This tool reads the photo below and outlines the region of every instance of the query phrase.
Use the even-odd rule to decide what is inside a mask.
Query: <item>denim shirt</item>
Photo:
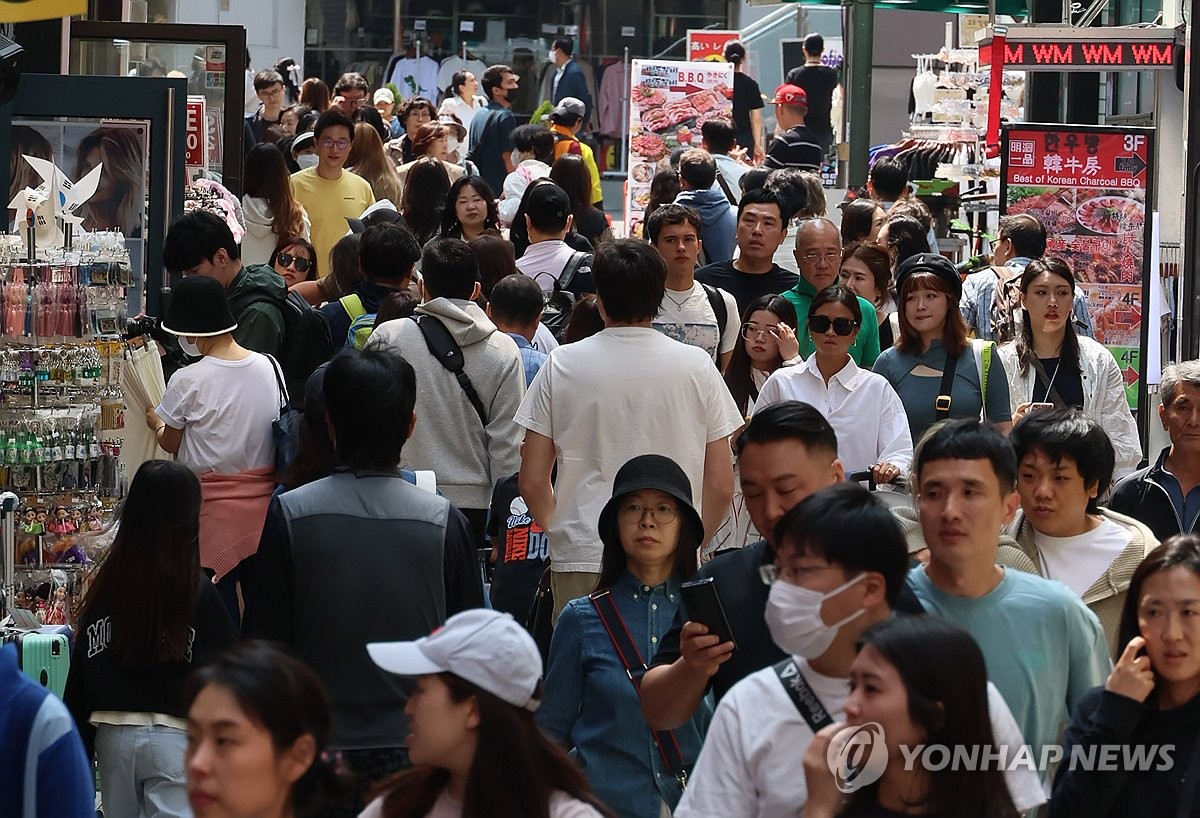
[[[642,715],[639,698],[589,598],[581,597],[568,603],[555,626],[545,683],[545,694],[535,719],[553,739],[573,750],[596,795],[622,818],[660,818],[662,801],[674,810],[682,794],[682,787],[667,768]],[[644,661],[653,656],[662,637],[671,626],[680,599],[679,580],[673,578],[653,588],[643,585],[626,570],[611,589],[613,599]],[[706,698],[691,719],[675,731],[687,772],[694,767],[711,714],[711,702]]]

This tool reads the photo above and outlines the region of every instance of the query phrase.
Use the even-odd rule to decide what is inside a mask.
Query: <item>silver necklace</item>
[[[689,289],[687,294],[682,301],[677,301],[671,296],[669,291],[664,290],[664,294],[667,299],[676,306],[676,308],[681,310],[684,304],[690,298],[694,291],[695,285],[693,284],[692,288]]]

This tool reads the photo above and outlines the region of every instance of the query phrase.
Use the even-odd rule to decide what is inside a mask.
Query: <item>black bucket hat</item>
[[[701,517],[692,504],[692,488],[688,477],[675,461],[661,455],[649,454],[635,457],[624,464],[615,477],[612,496],[600,513],[598,527],[601,541],[607,546],[618,543],[617,524],[617,513],[621,498],[633,492],[651,489],[661,491],[673,497],[678,502],[680,517],[702,537],[704,529]]]
[[[896,290],[898,297],[902,289],[904,281],[910,276],[916,273],[929,273],[937,276],[943,280],[954,295],[956,300],[960,300],[962,293],[962,280],[955,265],[945,257],[939,254],[929,253],[922,253],[911,257],[902,262],[898,267],[895,278]]]
[[[185,278],[172,289],[167,313],[162,323],[162,330],[178,336],[212,337],[233,331],[237,326],[229,307],[224,287],[215,279],[200,275],[194,275]]]

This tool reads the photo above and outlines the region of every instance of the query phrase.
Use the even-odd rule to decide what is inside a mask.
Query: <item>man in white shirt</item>
[[[656,209],[645,223],[646,237],[659,253],[667,269],[666,289],[653,328],[676,340],[704,349],[724,372],[739,339],[740,320],[736,302],[732,295],[716,287],[696,282],[694,278],[695,265],[702,247],[700,236],[701,218],[694,209],[678,204],[669,204]]]
[[[573,223],[569,196],[558,184],[550,182],[540,182],[525,198],[525,215],[530,245],[516,263],[518,270],[536,281],[544,292],[552,292],[558,288],[566,289],[578,296],[594,290],[591,271],[592,255],[573,250],[564,240]]]
[[[772,580],[764,618],[775,642],[787,652],[789,658],[744,677],[721,699],[674,818],[725,817],[789,818],[801,814],[809,793],[799,763],[817,730],[845,719],[842,709],[849,695],[850,666],[856,655],[856,642],[871,625],[890,618],[904,590],[908,561],[904,537],[889,510],[859,487],[845,484],[820,490],[799,503],[782,518],[774,564],[763,567],[762,581]],[[1018,810],[1027,810],[1046,801],[1036,774],[1026,768],[1005,775]],[[997,692],[989,686],[989,703],[998,746],[1013,746],[1009,758],[1022,742],[1017,725]]]
[[[516,414],[516,422],[526,429],[519,484],[532,516],[550,536],[554,609],[559,612],[569,599],[592,592],[599,572],[601,549],[595,526],[618,469],[634,455],[654,453],[672,458],[683,468],[693,487],[693,502],[701,511],[708,540],[719,524],[733,496],[733,471],[728,438],[744,422],[710,357],[701,350],[677,342],[653,330],[652,323],[663,298],[668,273],[656,250],[640,240],[625,239],[603,244],[595,253],[595,290],[606,328],[598,334],[554,350],[541,368]],[[557,480],[550,481],[557,462]]]

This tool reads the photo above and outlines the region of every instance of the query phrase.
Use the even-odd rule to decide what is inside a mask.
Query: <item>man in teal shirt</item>
[[[812,300],[818,292],[838,283],[841,257],[841,242],[839,229],[830,221],[822,218],[804,220],[797,229],[794,253],[800,275],[800,279],[795,286],[781,295],[795,306],[798,322],[797,335],[801,356],[806,358],[815,351],[815,345],[807,330],[807,316]],[[849,353],[858,366],[869,369],[880,354],[878,322],[875,309],[870,302],[860,297],[858,301],[862,312],[862,325]]]

